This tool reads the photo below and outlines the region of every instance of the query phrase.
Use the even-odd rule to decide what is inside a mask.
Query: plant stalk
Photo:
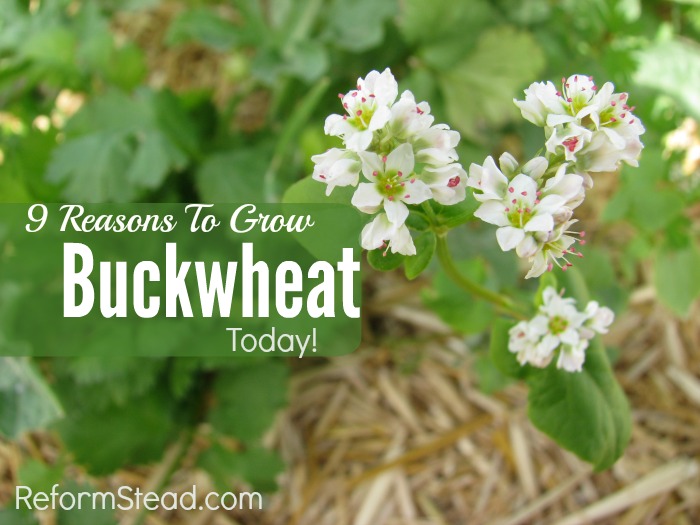
[[[509,298],[491,290],[471,280],[462,274],[456,266],[449,249],[446,239],[446,232],[442,232],[437,234],[437,251],[438,259],[444,270],[450,279],[461,288],[471,294],[477,297],[485,300],[495,305],[498,310],[517,319],[526,319],[527,317],[517,310],[513,301]]]

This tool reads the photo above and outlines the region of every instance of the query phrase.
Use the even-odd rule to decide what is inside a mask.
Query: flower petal
[[[478,218],[479,218],[485,222],[499,226],[509,226],[510,224],[507,218],[505,210],[505,206],[501,201],[493,200],[488,200],[490,201],[483,202],[473,215]]]
[[[397,227],[403,225],[409,214],[409,210],[404,203],[398,200],[389,201],[387,198],[383,200],[384,207],[388,220]]]
[[[532,217],[524,226],[524,230],[530,232],[545,232],[552,231],[554,227],[554,223],[553,218],[551,214],[539,214]]]
[[[496,233],[498,243],[503,251],[509,251],[516,247],[525,237],[525,232],[521,229],[510,226],[506,226],[498,229]]]
[[[378,191],[374,183],[360,183],[351,200],[352,205],[356,207],[365,213],[375,213],[379,208],[383,200],[383,196]]]
[[[400,145],[387,156],[386,165],[386,171],[401,171],[405,177],[409,176],[413,172],[415,164],[413,150],[411,145],[407,143]]]

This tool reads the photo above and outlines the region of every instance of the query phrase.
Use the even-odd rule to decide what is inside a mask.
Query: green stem
[[[446,239],[447,232],[437,234],[437,251],[438,259],[447,275],[460,287],[469,293],[475,296],[490,302],[496,306],[498,310],[519,319],[526,319],[527,317],[517,310],[513,301],[509,298],[486,288],[464,276],[456,266],[449,249]]]

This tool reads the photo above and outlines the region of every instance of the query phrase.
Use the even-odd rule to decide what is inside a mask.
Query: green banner
[[[303,357],[346,354],[359,346],[361,292],[359,236],[363,218],[350,207],[336,205],[242,204],[33,204],[3,204],[0,209],[0,355],[71,356],[86,355],[175,356],[251,356],[262,354]]]

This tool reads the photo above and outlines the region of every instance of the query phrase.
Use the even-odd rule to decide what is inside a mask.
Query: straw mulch
[[[280,419],[273,441],[291,464],[280,493],[271,500],[265,523],[308,525],[456,524],[597,523],[633,524],[700,523],[700,482],[697,462],[700,451],[700,310],[697,306],[690,322],[676,322],[657,305],[651,292],[643,289],[634,294],[632,311],[617,322],[608,342],[623,349],[617,371],[633,407],[634,431],[627,453],[610,471],[594,474],[586,464],[559,448],[529,424],[525,416],[526,390],[516,383],[493,397],[483,395],[476,386],[469,349],[429,314],[402,301],[388,310],[396,322],[409,322],[435,337],[422,343],[425,353],[413,372],[402,371],[401,349],[369,348],[295,379],[292,406]]]

